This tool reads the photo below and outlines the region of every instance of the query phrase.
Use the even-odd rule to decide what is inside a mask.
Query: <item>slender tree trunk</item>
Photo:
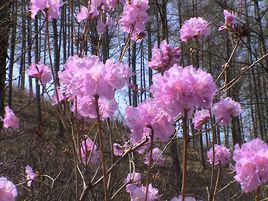
[[[37,123],[40,123],[42,121],[41,106],[40,86],[37,79],[34,79],[37,81],[35,82],[36,90],[35,104],[37,119]],[[40,59],[39,42],[39,34],[38,21],[38,17],[39,19],[38,14],[35,18],[34,27],[35,25],[35,63],[38,63]]]
[[[8,39],[10,27],[10,7],[11,3],[6,1],[0,1],[0,116],[3,116],[4,112],[5,98],[5,93],[6,89],[5,89],[6,69],[6,60],[8,56],[7,52],[8,46]],[[0,123],[0,129],[2,124],[3,123]]]
[[[10,53],[9,68],[8,87],[9,85],[8,96],[8,104],[11,108],[12,107],[12,103],[13,97],[12,98],[13,86],[13,70],[15,54],[16,42],[17,23],[17,5],[15,1],[12,6],[12,13],[13,17],[12,22],[12,31],[11,36]]]

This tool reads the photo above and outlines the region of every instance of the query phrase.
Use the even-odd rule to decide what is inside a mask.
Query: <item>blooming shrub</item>
[[[268,182],[268,145],[260,139],[255,139],[250,142],[242,144],[241,147],[239,145],[235,145],[235,149],[233,155],[233,160],[236,162],[235,167],[236,174],[234,179],[241,184],[242,191],[246,192],[250,192],[258,188],[259,186]]]
[[[184,113],[185,110],[190,111],[197,107],[200,108],[210,108],[211,104],[217,89],[216,85],[213,80],[212,76],[208,73],[200,69],[196,69],[192,66],[181,67],[175,64],[175,65],[163,74],[163,76],[159,75],[155,75],[153,78],[153,84],[150,90],[154,97],[162,103],[167,106],[167,110],[169,110],[170,117],[176,118],[179,114]]]
[[[150,163],[150,159],[152,159],[152,162],[156,162],[156,164],[162,166],[160,165],[164,165],[165,161],[165,159],[163,155],[163,153],[159,148],[155,147],[154,149],[153,147],[152,153],[152,157],[150,151],[147,152],[144,162],[147,165],[151,164]]]
[[[62,7],[62,2],[59,0],[31,0],[31,17],[34,18],[36,18],[35,17],[39,11],[43,11],[43,12],[47,13],[49,19],[55,19],[59,18],[61,13],[60,10],[61,5]]]
[[[230,150],[225,147],[224,146],[215,144],[214,147],[215,151],[214,164],[216,165],[220,164],[218,165],[225,165],[229,163],[230,161],[231,154]],[[211,148],[207,153],[207,154],[210,164],[213,164],[213,149]]]
[[[180,30],[180,38],[183,42],[187,42],[189,39],[196,40],[197,40],[204,36],[208,36],[210,33],[210,29],[209,24],[207,21],[200,17],[194,17],[185,21],[183,25]]]
[[[132,133],[131,138],[132,142],[135,143],[139,142],[145,138],[150,136],[150,126],[154,131],[154,139],[158,139],[164,142],[166,142],[169,138],[173,132],[174,128],[171,124],[171,119],[167,113],[161,108],[161,103],[153,99],[147,99],[146,101],[141,104],[137,107],[128,106],[126,110],[126,120],[127,124],[131,129]]]
[[[32,64],[28,70],[28,76],[31,78],[35,78],[39,80],[39,84],[45,85],[46,84],[52,80],[52,78],[50,74],[51,72],[50,68],[43,64]]]
[[[202,110],[195,112],[193,120],[194,128],[194,129],[199,130],[201,129],[203,124],[208,122],[210,118],[210,114],[208,110],[202,109],[204,110]]]
[[[94,164],[98,163],[99,159],[99,152],[98,152],[96,144],[88,137],[81,141],[81,146],[80,150],[83,163],[86,164],[90,163]]]
[[[77,112],[83,117],[94,118],[97,116],[96,111],[96,97],[98,97],[98,104],[100,107],[101,118],[104,119],[113,116],[114,112],[117,108],[117,104],[114,99],[115,91],[122,88],[127,82],[129,78],[130,74],[129,68],[124,64],[107,60],[105,64],[99,60],[98,56],[89,56],[82,58],[77,57],[79,56],[71,56],[67,61],[65,65],[65,69],[63,72],[59,72],[59,77],[60,83],[64,88],[65,94],[73,98],[77,102],[73,107],[74,112],[77,108]]]
[[[224,98],[221,98],[219,102],[214,104],[212,108],[212,112],[215,114],[216,120],[217,121],[221,124],[226,125],[231,123],[231,118],[234,117],[238,116],[242,111],[241,106],[238,102],[235,102],[232,98],[228,97]]]
[[[219,27],[219,31],[223,31],[229,28],[232,29],[234,28],[236,16],[233,12],[229,12],[228,10],[224,10],[225,25],[224,23],[224,25]]]
[[[31,186],[32,182],[36,176],[36,172],[35,174],[31,166],[27,165],[25,168],[26,178],[27,182],[27,186],[30,187]]]
[[[10,127],[14,129],[18,129],[19,127],[19,120],[14,113],[13,110],[10,109],[9,106],[6,106],[5,109],[5,114],[3,122],[4,123],[3,127],[4,125],[4,128],[8,128]]]
[[[4,177],[0,177],[0,200],[3,201],[15,201],[17,196],[18,196],[17,188],[16,187],[13,183],[6,178]]]
[[[146,23],[148,22],[149,18],[148,14],[146,11],[149,9],[148,0],[130,0],[132,1],[127,1],[124,6],[123,12],[119,22],[122,27],[122,30],[130,34],[132,39],[135,40],[139,39],[143,34],[145,30]]]
[[[161,41],[160,46],[160,48],[154,47],[152,51],[152,58],[148,65],[153,69],[162,72],[169,69],[170,68],[176,63],[179,61],[181,55],[181,51],[178,47],[174,48],[164,40],[165,41]]]

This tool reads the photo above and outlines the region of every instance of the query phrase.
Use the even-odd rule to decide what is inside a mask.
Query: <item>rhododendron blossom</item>
[[[133,172],[135,173],[130,173],[128,174],[126,179],[125,180],[126,186],[126,190],[130,195],[131,201],[144,201],[146,197],[146,186],[143,186],[141,183],[141,177],[140,173],[137,173]],[[156,200],[159,196],[158,195],[158,189],[154,188],[153,188],[152,184],[149,184],[148,189],[147,201],[152,201]]]
[[[229,28],[233,29],[234,27],[236,15],[235,14],[235,13],[227,11],[229,10],[224,10],[224,12],[225,24],[219,28],[219,31],[222,31]]]
[[[214,157],[214,164],[216,165],[220,164],[221,165],[225,165],[229,163],[230,161],[231,154],[230,150],[223,146],[224,145],[219,145],[215,144],[214,147],[215,154]],[[210,164],[213,164],[213,149],[211,148],[207,153],[207,154]]]
[[[35,174],[31,166],[27,165],[25,168],[26,178],[27,182],[27,186],[30,187],[31,186],[32,182],[36,176],[36,172]]]
[[[225,97],[227,98],[221,98],[219,102],[214,104],[212,108],[212,111],[215,115],[217,123],[218,122],[221,124],[226,125],[231,123],[232,116],[233,117],[235,117],[239,115],[242,111],[240,103],[236,102],[231,98],[229,97]]]
[[[122,27],[123,31],[128,33],[131,34],[131,38],[134,40],[139,39],[140,36],[144,33],[146,24],[148,22],[149,18],[147,11],[149,9],[148,0],[130,0],[132,1],[127,1],[124,7],[122,15],[119,21]]]
[[[114,143],[113,146],[113,152],[115,156],[121,156],[124,152],[124,147],[123,147],[119,144],[118,143]]]
[[[210,33],[210,29],[209,24],[207,21],[200,17],[194,17],[187,20],[186,20],[180,30],[180,39],[184,42],[188,41],[190,39],[197,40],[204,36],[208,36]]]
[[[35,17],[39,11],[43,11],[43,12],[47,13],[48,17],[48,18],[55,19],[59,18],[61,14],[60,11],[60,7],[62,6],[62,2],[59,0],[31,0],[31,17],[34,18],[36,18]]]
[[[166,142],[173,133],[174,129],[171,123],[171,119],[167,113],[161,108],[161,103],[153,99],[147,99],[146,101],[140,104],[136,107],[128,106],[126,110],[126,120],[127,124],[132,131],[131,140],[135,143],[139,142],[147,137],[151,135],[151,131],[150,126],[153,130],[154,134],[154,139],[158,139],[164,142]]]
[[[18,129],[19,127],[19,120],[14,113],[13,110],[10,109],[9,106],[6,106],[5,109],[5,115],[3,121],[3,126],[4,128],[8,128],[10,127],[14,129]]]
[[[84,164],[88,164],[90,163],[94,164],[98,163],[99,159],[99,152],[98,152],[96,144],[88,137],[81,141],[81,147],[80,149],[82,160]]]
[[[98,9],[94,6],[90,6],[90,10],[88,10],[88,8],[84,6],[81,6],[80,11],[77,15],[76,17],[78,22],[80,23],[81,22],[87,19],[92,19],[97,16],[99,15],[99,13]]]
[[[156,164],[162,166],[160,165],[164,165],[165,161],[165,159],[163,155],[163,153],[159,148],[155,147],[156,148],[153,148],[152,152],[152,156],[151,156],[150,150],[147,152],[144,162],[147,166],[148,165],[150,164],[150,160],[151,158],[152,162],[156,162]]]
[[[209,110],[206,110],[205,109],[195,112],[193,120],[194,128],[194,129],[199,130],[201,129],[203,124],[208,122],[210,118],[210,115]]]
[[[0,201],[15,201],[18,194],[16,186],[10,181],[6,178],[4,177],[0,177]]]
[[[76,104],[72,107],[74,112],[77,108],[77,112],[84,117],[95,118],[97,114],[96,113],[96,97],[98,97],[98,105],[100,109],[101,117],[103,119],[107,118],[112,116],[114,112],[117,108],[117,104],[114,99],[115,91],[122,88],[127,83],[130,76],[130,72],[128,66],[121,63],[114,62],[108,59],[104,65],[97,56],[89,56],[82,58],[77,57],[79,56],[71,56],[67,61],[65,65],[65,70],[59,73],[60,84],[62,85],[67,96],[75,97]]]
[[[52,80],[52,78],[50,74],[51,72],[50,68],[43,64],[32,64],[28,70],[28,76],[32,78],[36,78],[39,79],[40,83],[41,84],[45,85],[46,84]]]
[[[194,197],[190,196],[186,196],[184,200],[185,201],[197,201]],[[170,200],[172,201],[182,201],[182,197],[180,195],[179,197],[175,197]]]
[[[106,29],[106,28],[110,27],[113,23],[113,21],[111,17],[109,16],[111,15],[107,15],[106,18],[106,22],[103,22],[100,20],[97,21],[97,25],[96,29],[97,27],[97,31],[100,35],[101,34],[105,33]]]
[[[250,192],[258,188],[259,186],[268,182],[268,145],[260,139],[255,139],[250,142],[242,144],[241,148],[237,143],[233,155],[233,160],[236,162],[235,167],[236,174],[234,178],[238,182],[240,183],[243,192]]]
[[[154,47],[152,51],[152,58],[150,62],[149,63],[149,67],[150,67],[155,70],[157,70],[161,72],[163,72],[171,67],[176,63],[179,61],[181,55],[181,51],[178,47],[174,48],[170,45],[169,45],[165,40],[160,43],[160,48]]]
[[[183,111],[192,111],[195,107],[202,108],[210,108],[217,88],[215,84],[211,75],[201,69],[196,69],[191,66],[182,67],[176,64],[171,68],[164,72],[163,76],[158,74],[153,76],[153,84],[150,90],[154,97],[156,99],[162,103],[162,104],[167,106],[166,109],[173,118],[175,118],[180,114],[185,112]]]
[[[146,197],[146,186],[142,186],[144,185],[137,187],[139,186],[133,186],[133,187],[129,193],[130,193],[130,195],[131,201],[145,201],[145,200],[149,201],[153,201],[159,198],[158,191],[158,189],[154,188],[153,188],[152,184],[149,184],[148,189],[147,200]]]

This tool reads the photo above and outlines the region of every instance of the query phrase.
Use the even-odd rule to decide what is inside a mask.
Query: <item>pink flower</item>
[[[18,194],[16,186],[10,181],[5,177],[0,177],[0,201],[15,201]]]
[[[231,155],[230,150],[225,147],[224,146],[215,144],[214,147],[215,155],[214,160],[214,164],[216,165],[220,164],[221,165],[225,165],[229,163],[230,161],[230,159]],[[207,153],[208,158],[211,165],[213,162],[213,152],[212,147]]]
[[[109,61],[108,59],[104,65],[97,56],[89,56],[82,58],[77,57],[79,56],[73,56],[67,59],[65,66],[65,70],[59,73],[59,78],[61,86],[64,88],[66,96],[75,97],[76,103],[73,108],[74,112],[76,108],[79,114],[84,117],[95,118],[96,116],[96,106],[95,97],[98,96],[99,98],[99,104],[101,116],[104,119],[112,116],[117,108],[117,104],[114,99],[115,91],[122,88],[127,82],[129,78],[130,74],[128,67],[121,63]]]
[[[51,71],[50,68],[43,64],[32,64],[28,70],[28,76],[32,78],[38,78],[41,83],[42,84],[44,85],[51,81],[52,78],[50,74]]]
[[[238,182],[240,183],[243,192],[250,192],[258,188],[259,186],[268,182],[268,145],[260,139],[255,139],[250,142],[242,144],[241,149],[238,144],[235,145],[235,149],[233,155],[233,160],[236,162],[235,167],[236,174],[234,178]]]
[[[101,34],[105,33],[106,29],[106,28],[110,27],[113,23],[112,19],[111,19],[110,15],[107,15],[106,18],[106,22],[102,22],[99,18],[97,22],[97,26],[96,29],[97,27],[97,31],[100,35]]]
[[[233,29],[235,24],[235,22],[236,14],[232,12],[227,11],[229,10],[224,10],[224,12],[225,24],[219,28],[219,31],[223,31],[229,28]]]
[[[34,18],[36,18],[35,17],[39,11],[47,12],[48,18],[55,19],[59,18],[61,14],[60,12],[60,8],[62,5],[61,1],[59,0],[31,0],[31,9],[30,7],[31,13],[31,17]]]
[[[99,11],[98,10],[95,6],[91,5],[90,8],[89,12],[88,9],[88,8],[84,6],[81,6],[80,12],[78,13],[76,19],[77,17],[77,20],[79,23],[87,19],[92,19],[97,16],[99,15]]]
[[[135,40],[139,39],[144,32],[145,30],[146,23],[148,22],[149,18],[148,14],[146,11],[149,9],[148,0],[130,0],[132,1],[127,1],[124,7],[122,15],[119,21],[122,27],[123,31],[128,33],[131,34],[131,39]]]
[[[31,168],[28,164],[25,168],[26,175],[27,185],[29,188],[31,186],[32,182],[36,176],[36,173],[34,173],[32,167]]]
[[[187,198],[186,196],[184,200],[187,201],[196,201],[196,199],[195,198],[191,196],[187,196]],[[182,197],[180,195],[179,197],[175,197],[170,200],[172,201],[182,201]]]
[[[133,172],[135,173],[130,173],[128,174],[126,179],[125,180],[126,186],[126,190],[130,195],[131,201],[144,201],[146,197],[146,186],[143,186],[141,183],[141,174],[139,173]],[[156,200],[159,196],[158,195],[158,189],[152,187],[152,184],[149,184],[147,199],[148,201],[152,201]]]
[[[238,116],[242,111],[241,106],[238,102],[235,102],[232,98],[228,97],[224,98],[221,98],[219,102],[214,104],[212,108],[213,115],[214,113],[217,121],[221,124],[226,125],[231,123],[231,118],[234,117]]]
[[[5,128],[9,128],[10,127],[14,129],[18,129],[19,127],[19,120],[14,113],[9,107],[10,106],[6,106],[5,109],[5,114],[3,122],[4,123],[3,127]]]
[[[134,172],[132,173],[128,173],[128,174],[125,180],[125,183],[139,185],[141,185],[141,174],[139,173]]]
[[[199,130],[201,129],[203,124],[208,122],[210,118],[210,114],[208,110],[202,109],[204,110],[197,111],[194,115],[193,121],[194,127],[195,130]]]
[[[131,76],[131,72],[128,66],[124,64],[115,62],[111,61],[113,60],[108,59],[105,64],[106,71],[105,80],[115,89],[120,89],[124,87],[127,83],[129,79]]]
[[[130,195],[131,201],[145,201],[146,199],[146,186],[133,186],[130,192],[129,191]],[[148,190],[147,201],[153,201],[159,198],[158,191],[158,189],[154,188],[153,188],[152,184],[149,184]]]
[[[160,43],[160,48],[153,48],[152,53],[153,54],[152,57],[151,61],[149,63],[149,67],[150,67],[155,70],[158,70],[162,72],[169,69],[170,68],[176,63],[178,62],[181,54],[181,50],[178,47],[174,48],[170,45],[169,45],[165,40]]]
[[[147,127],[152,127],[152,128],[154,132],[154,139],[158,139],[164,142],[166,142],[172,134],[174,130],[174,128],[171,123],[171,119],[167,113],[162,109],[161,104],[161,103],[153,99],[147,99],[146,101],[142,103],[137,107],[133,107],[129,106],[126,110],[126,119],[127,125],[128,125],[132,132],[131,139],[133,143],[136,143],[150,136],[150,134],[151,130]]]
[[[115,143],[113,145],[113,151],[115,156],[119,156],[123,155],[124,151],[125,151],[125,147],[120,145],[121,144]]]
[[[216,92],[217,87],[213,80],[212,76],[201,69],[196,69],[191,66],[182,67],[176,64],[171,68],[164,72],[163,76],[158,74],[153,76],[153,84],[150,89],[155,99],[162,103],[163,107],[166,106],[165,112],[166,110],[173,119],[175,118],[186,110],[190,113],[195,107],[202,108],[207,108],[211,107],[212,101]]]
[[[90,163],[94,164],[98,163],[99,159],[99,152],[98,152],[96,144],[88,137],[85,138],[85,139],[81,141],[81,147],[80,149],[82,160],[84,164],[88,164]]]
[[[180,39],[184,42],[188,41],[190,39],[197,40],[204,36],[208,36],[210,33],[210,29],[209,24],[207,21],[200,17],[194,17],[184,22],[184,23],[180,30]]]
[[[150,151],[149,149],[146,155],[144,163],[147,165],[149,165],[150,161],[150,158],[152,158],[152,162],[155,162],[156,160],[156,164],[161,166],[164,165],[165,161],[165,159],[163,155],[163,153],[159,148],[155,147],[154,149],[153,147],[152,156],[153,157],[150,157],[151,153],[150,155]]]

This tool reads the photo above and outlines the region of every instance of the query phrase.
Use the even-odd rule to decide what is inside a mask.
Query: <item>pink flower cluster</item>
[[[149,9],[148,0],[129,0],[131,1],[127,1],[124,7],[122,15],[119,21],[122,27],[123,31],[128,33],[131,34],[131,39],[135,40],[139,39],[144,32],[145,30],[146,23],[148,22],[149,18],[147,11]]]
[[[150,150],[147,152],[144,162],[147,165],[151,164],[150,163],[150,157],[152,160],[152,162],[156,162],[156,164],[161,166],[164,165],[165,161],[165,159],[163,155],[162,155],[163,153],[159,148],[155,147],[155,149],[154,147],[152,151],[152,155],[151,157]]]
[[[229,97],[225,97],[227,98],[221,98],[219,102],[214,104],[212,108],[212,111],[215,115],[217,123],[218,122],[221,124],[226,125],[231,123],[232,116],[233,117],[235,117],[239,115],[242,111],[240,103],[236,102],[231,98]]]
[[[88,9],[87,7],[83,6],[82,5],[79,13],[78,13],[76,17],[78,22],[80,23],[81,22],[87,19],[92,19],[97,16],[99,15],[99,11],[98,10],[95,6],[91,6],[89,10]]]
[[[51,81],[52,78],[50,74],[51,72],[50,68],[43,64],[32,64],[28,70],[28,76],[31,78],[37,78],[39,81],[39,83],[44,85]]]
[[[240,183],[243,192],[250,192],[256,189],[261,185],[268,182],[268,145],[260,139],[255,139],[248,143],[244,143],[240,148],[237,144],[233,154],[233,160],[236,162],[235,167],[236,174],[234,178],[238,182]]]
[[[183,25],[180,30],[180,39],[184,42],[188,41],[190,39],[197,40],[204,36],[208,36],[210,33],[210,29],[209,24],[207,21],[200,17],[194,17],[185,21]]]
[[[3,125],[4,123],[3,127],[5,128],[9,128],[10,127],[16,129],[20,128],[19,127],[19,120],[14,113],[9,107],[10,106],[6,106],[5,109],[5,115],[3,121]]]
[[[97,145],[88,137],[81,141],[81,147],[80,149],[82,160],[84,164],[88,164],[90,163],[94,164],[98,163],[99,159],[99,153],[97,149]]]
[[[71,97],[77,102],[74,104],[73,111],[77,110],[78,113],[83,117],[96,118],[96,97],[99,97],[98,100],[99,109],[101,114],[101,118],[104,119],[112,116],[114,112],[117,108],[117,104],[114,98],[115,91],[122,88],[127,83],[129,78],[131,74],[128,67],[122,63],[114,62],[111,60],[107,60],[105,64],[99,60],[98,56],[89,56],[82,58],[77,57],[79,56],[71,56],[67,61],[65,65],[65,69],[63,72],[59,72],[60,83],[63,87],[65,91],[66,96]]]
[[[210,115],[209,110],[206,110],[205,109],[195,112],[193,120],[194,128],[195,130],[199,130],[201,129],[203,124],[208,122],[210,118]]]
[[[96,29],[97,27],[97,31],[100,35],[101,34],[105,33],[106,29],[107,28],[111,26],[112,26],[113,22],[112,17],[111,19],[110,15],[108,15],[106,16],[106,20],[107,21],[103,22],[100,20],[97,21],[97,25]]]
[[[131,201],[145,201],[143,200],[152,201],[158,199],[158,189],[154,188],[153,188],[152,184],[149,184],[148,188],[148,192],[147,199],[146,198],[146,186],[142,185],[141,182],[141,175],[138,173],[129,173],[125,181],[127,185],[126,186],[126,190],[130,195]]]
[[[234,12],[230,12],[226,10],[224,10],[224,12],[225,24],[218,29],[219,31],[223,31],[229,28],[233,29],[235,24],[235,20],[236,16]]]
[[[211,106],[217,88],[211,75],[201,69],[196,69],[191,66],[182,67],[175,64],[172,68],[164,72],[163,76],[159,74],[154,75],[153,80],[153,84],[150,90],[154,97],[156,99],[166,106],[166,111],[169,111],[171,117],[175,118],[186,110],[191,112],[195,107],[202,108],[206,108]]]
[[[229,163],[230,161],[231,154],[230,150],[223,146],[224,145],[219,145],[215,144],[214,147],[215,154],[214,157],[214,164],[216,165],[220,164],[218,165],[225,165]],[[213,150],[212,148],[207,152],[207,156],[209,160],[210,164],[213,164]]]
[[[151,131],[150,127],[154,130],[154,139],[158,139],[164,142],[166,142],[172,134],[174,130],[173,126],[171,124],[171,119],[167,113],[161,108],[161,103],[153,99],[148,99],[137,107],[128,106],[126,110],[126,121],[128,125],[132,132],[131,139],[134,144],[141,141],[147,137],[150,137]]]
[[[196,201],[196,199],[195,198],[191,196],[186,196],[188,197],[185,197],[184,201]],[[170,200],[172,201],[182,201],[182,197],[180,195],[179,197],[175,197]]]
[[[27,186],[30,187],[31,186],[32,182],[36,176],[36,172],[35,174],[31,166],[27,165],[25,168],[26,178],[27,182]]]
[[[34,18],[36,18],[35,17],[39,11],[43,11],[43,12],[47,13],[48,17],[48,18],[55,19],[59,18],[61,14],[60,11],[60,7],[62,6],[62,2],[59,0],[31,0],[31,9],[30,7],[31,13],[31,17]]]
[[[15,201],[18,194],[16,186],[10,181],[6,178],[4,177],[0,177],[0,201]]]
[[[165,40],[160,42],[160,48],[154,47],[152,51],[152,58],[150,62],[149,63],[149,67],[150,67],[155,70],[162,72],[169,69],[170,68],[176,63],[179,61],[181,55],[181,51],[178,47],[174,48],[170,45]]]

